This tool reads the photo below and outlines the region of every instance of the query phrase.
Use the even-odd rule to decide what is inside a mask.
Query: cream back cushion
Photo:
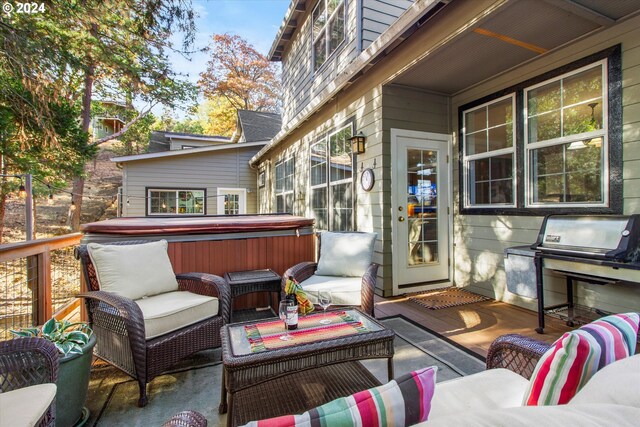
[[[376,233],[345,233],[323,232],[320,236],[321,241],[320,248],[320,256],[315,274],[325,276],[362,277],[372,261],[374,245],[376,238]]]
[[[95,268],[100,290],[114,293],[134,300],[148,296],[178,290],[178,284],[167,252],[168,244],[166,239],[154,242],[131,245],[104,245],[90,242],[87,246],[89,255]]]

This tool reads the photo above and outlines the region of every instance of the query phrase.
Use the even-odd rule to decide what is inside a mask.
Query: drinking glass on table
[[[284,300],[279,303],[279,316],[281,320],[283,320],[284,324],[285,334],[279,337],[282,340],[291,340],[292,336],[289,334],[288,325],[288,312],[287,307],[291,305],[290,301]]]
[[[331,305],[332,301],[332,295],[330,291],[318,291],[318,304],[323,308],[323,312],[326,313],[326,309]],[[332,320],[328,319],[323,319],[319,322],[322,324],[330,324]]]

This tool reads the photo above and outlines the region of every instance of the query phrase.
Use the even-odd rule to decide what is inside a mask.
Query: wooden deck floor
[[[400,314],[448,338],[485,357],[492,341],[500,335],[511,333],[516,333],[549,342],[553,342],[566,331],[571,330],[561,320],[545,318],[546,325],[544,334],[539,334],[534,331],[537,324],[537,313],[520,307],[492,300],[436,310],[427,309],[409,301],[405,297],[389,298],[375,297],[375,313],[377,318],[391,316]]]

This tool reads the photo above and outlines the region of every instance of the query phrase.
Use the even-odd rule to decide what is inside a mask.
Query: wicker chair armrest
[[[219,312],[223,319],[223,324],[229,323],[231,311],[231,290],[227,282],[221,277],[216,275],[205,273],[183,273],[176,275],[180,290],[192,292],[197,294],[206,295],[218,298],[220,306]]]
[[[288,278],[293,277],[297,282],[301,282],[311,277],[315,273],[318,264],[315,262],[310,262],[302,262],[295,265],[286,270],[282,276],[282,285],[281,287],[284,291],[284,287]]]
[[[508,334],[499,337],[491,344],[486,360],[487,369],[501,368],[505,368],[517,373],[529,380],[540,357],[552,346],[548,343],[544,342],[517,334]]]
[[[51,342],[45,339],[37,337],[16,338],[0,343],[0,392],[4,392],[43,383],[53,383],[57,382],[60,355],[55,345]]]
[[[207,421],[205,417],[198,412],[194,411],[184,411],[175,415],[164,423],[161,427],[207,427]]]
[[[111,307],[116,310],[110,314],[122,318],[126,327],[129,336],[131,340],[137,340],[143,345],[146,340],[145,335],[145,328],[143,315],[141,310],[134,300],[110,292],[102,291],[92,291],[84,293],[78,294],[77,297],[81,297],[89,300],[98,301]],[[88,308],[90,320],[93,318],[94,312],[99,306],[99,304],[88,304]]]
[[[371,263],[365,272],[362,278],[361,299],[361,310],[375,318],[374,307],[374,296],[377,279],[377,272],[379,265],[376,263]]]

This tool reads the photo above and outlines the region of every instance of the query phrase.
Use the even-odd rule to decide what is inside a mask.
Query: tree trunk
[[[5,223],[6,202],[6,198],[7,196],[5,190],[5,185],[2,185],[0,189],[0,245],[2,242],[2,237],[4,229]]]
[[[81,118],[82,120],[82,130],[88,133],[91,122],[91,103],[93,86],[95,75],[95,64],[90,64],[87,69],[85,77],[84,88],[83,102]],[[72,205],[76,208],[70,211],[69,220],[72,231],[79,231],[82,208],[84,185],[85,181],[83,177],[76,177],[74,180],[72,190]]]

